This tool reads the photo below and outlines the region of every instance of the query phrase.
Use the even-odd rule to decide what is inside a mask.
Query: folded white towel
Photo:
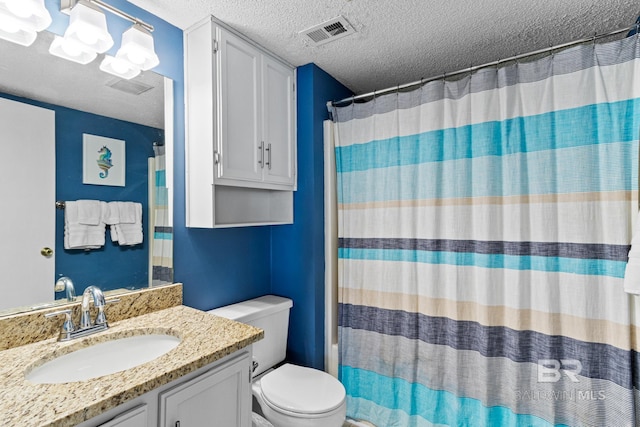
[[[98,204],[75,201],[66,201],[65,206],[64,249],[96,249],[102,247],[105,242],[105,225],[102,221],[103,213],[107,206],[105,202],[94,201]],[[98,216],[98,224],[90,224],[82,223],[81,220],[87,222],[95,222],[95,216],[96,212]]]
[[[142,218],[142,204],[134,202],[113,202],[118,204],[120,215],[120,222],[111,225],[110,230],[111,240],[118,243],[120,245],[125,245],[129,246],[139,244],[143,242]],[[123,217],[125,221],[132,221],[131,223],[123,222]]]
[[[120,218],[118,202],[108,202],[104,214],[103,220],[106,224],[111,225],[116,224],[120,222]]]
[[[86,225],[99,225],[101,221],[102,213],[102,203],[105,203],[97,200],[78,200],[73,202],[77,207],[78,223]]]
[[[116,202],[118,207],[119,213],[119,224],[134,224],[140,220],[141,216],[141,204],[133,202]]]

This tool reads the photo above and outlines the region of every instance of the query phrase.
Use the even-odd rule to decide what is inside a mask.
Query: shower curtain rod
[[[498,65],[505,62],[515,61],[529,57],[590,42],[594,42],[603,38],[611,37],[631,30],[635,28],[637,34],[640,26],[640,22],[633,23],[633,25],[615,30],[607,33],[577,40],[522,54],[476,66],[470,67],[450,73],[446,73],[436,76],[392,87],[385,89],[372,91],[364,94],[351,96],[338,101],[330,101],[326,103],[328,107],[346,106],[357,100],[370,97],[374,97],[385,94],[395,92],[415,86],[421,86],[426,83],[450,77],[473,72],[480,69]]]

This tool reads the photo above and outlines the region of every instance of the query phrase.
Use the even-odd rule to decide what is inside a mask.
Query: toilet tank
[[[289,313],[293,304],[291,299],[270,295],[265,296],[222,307],[208,311],[215,315],[255,326],[264,330],[264,339],[253,344],[253,359],[258,363],[258,367],[254,372],[254,376],[261,373],[283,361],[286,355],[287,336],[288,332]]]

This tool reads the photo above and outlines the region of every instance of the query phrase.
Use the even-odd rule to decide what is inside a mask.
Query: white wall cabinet
[[[295,69],[228,27],[211,17],[185,30],[186,165],[186,178],[187,226],[204,228],[289,223],[293,221],[292,193],[296,188],[296,162]]]
[[[81,427],[251,427],[251,346],[246,348],[137,398],[104,413],[79,425]]]

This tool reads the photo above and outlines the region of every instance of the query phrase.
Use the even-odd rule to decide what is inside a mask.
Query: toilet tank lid
[[[207,312],[215,315],[244,323],[248,323],[256,319],[281,311],[289,309],[294,305],[291,299],[281,297],[273,295],[267,295],[261,297],[214,309]]]

